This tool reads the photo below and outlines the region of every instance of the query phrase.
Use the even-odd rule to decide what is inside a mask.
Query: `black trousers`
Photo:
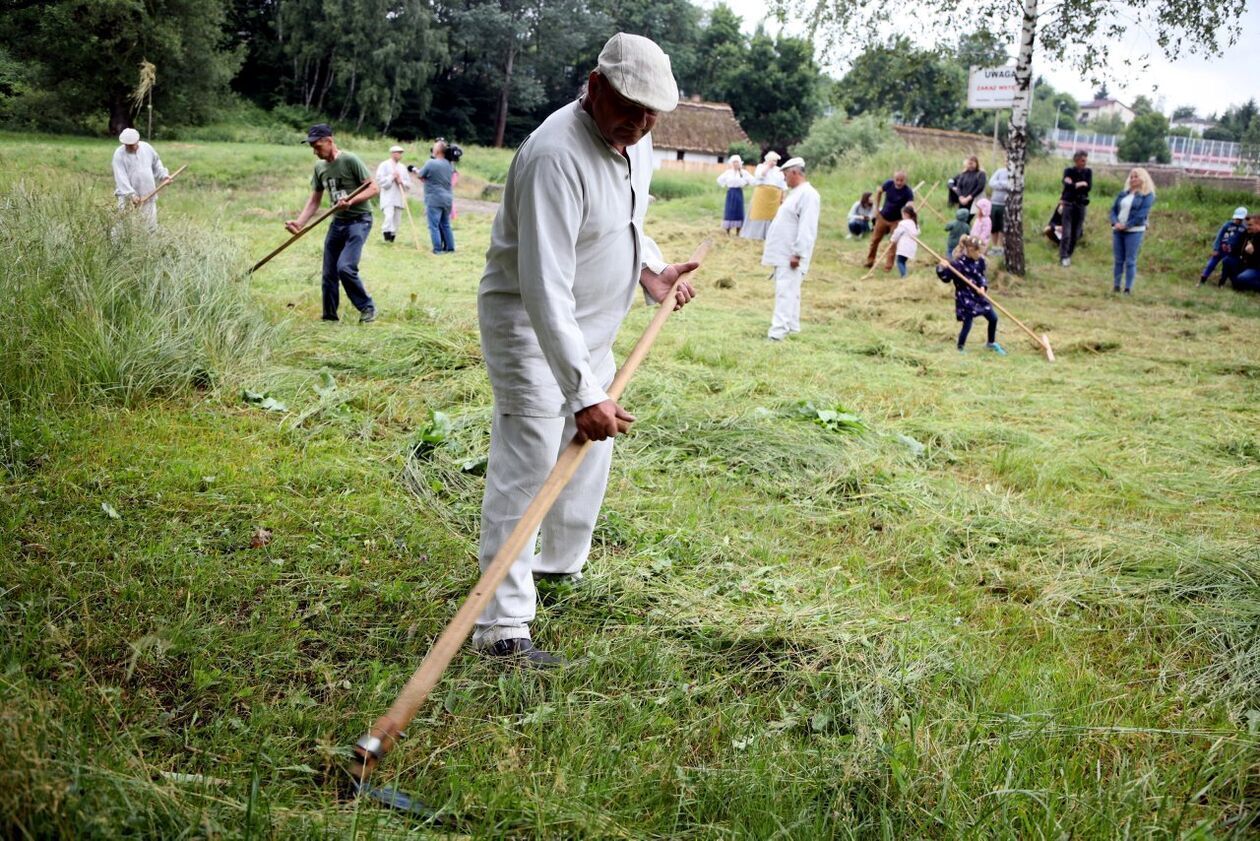
[[[1061,259],[1070,258],[1083,232],[1085,215],[1085,205],[1065,203],[1062,213],[1062,235],[1059,245]]]
[[[988,320],[987,331],[988,336],[987,340],[989,344],[995,343],[998,320],[996,313],[990,311],[982,313],[982,316]],[[972,327],[974,317],[968,317],[963,320],[958,338],[957,345],[960,348],[964,347],[967,338]]]

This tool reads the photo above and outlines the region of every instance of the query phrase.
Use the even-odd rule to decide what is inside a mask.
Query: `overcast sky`
[[[1133,28],[1123,43],[1112,49],[1106,84],[1112,96],[1126,103],[1143,94],[1151,97],[1168,115],[1176,106],[1193,105],[1203,117],[1260,96],[1260,0],[1251,0],[1242,19],[1235,45],[1217,57],[1186,56],[1171,62],[1163,58],[1150,34]],[[1066,90],[1081,100],[1091,99],[1094,86],[1069,67],[1051,64],[1034,58],[1034,73],[1045,76],[1056,89]],[[743,19],[744,29],[751,33],[766,13],[764,0],[726,0],[727,4]],[[847,55],[823,60],[825,70],[838,77],[847,69]],[[1144,70],[1129,64],[1144,52],[1149,53],[1150,69]],[[805,32],[804,24],[790,22],[785,29],[791,34],[799,35]],[[777,33],[778,25],[770,20],[766,30]],[[711,8],[718,0],[701,0],[702,5]],[[1016,48],[1012,37],[1011,54],[1013,59]],[[907,31],[913,40],[917,40],[912,31]],[[911,24],[907,30],[918,28]]]

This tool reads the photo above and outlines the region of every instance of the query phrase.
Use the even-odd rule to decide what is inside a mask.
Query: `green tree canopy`
[[[144,3],[115,0],[64,0],[54,3],[19,4],[0,15],[10,80],[1,118],[7,122],[66,130],[119,131],[133,122],[134,113],[127,96],[137,83],[140,63],[145,59],[156,66],[157,81],[153,91],[154,117],[162,122],[190,122],[208,119],[221,101],[242,61],[244,49],[224,42],[225,5],[217,0],[148,0]]]
[[[706,96],[729,103],[747,134],[764,150],[772,148],[782,151],[804,138],[814,119],[821,111],[821,74],[814,60],[812,44],[805,40],[781,36],[774,39],[759,28],[750,41],[742,60],[725,67]]]
[[[1137,117],[1130,123],[1117,149],[1119,159],[1126,162],[1145,163],[1152,161],[1163,164],[1171,162],[1171,154],[1166,141],[1169,130],[1169,120],[1161,114],[1152,111]]]

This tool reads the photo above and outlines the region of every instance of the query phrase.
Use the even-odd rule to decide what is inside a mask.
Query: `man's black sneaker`
[[[481,649],[482,655],[516,661],[523,665],[534,667],[562,666],[569,664],[566,659],[534,647],[530,639],[524,638],[514,638],[501,640]]]
[[[376,318],[376,312],[374,308],[369,308],[363,311],[359,319],[360,323],[372,323]]]

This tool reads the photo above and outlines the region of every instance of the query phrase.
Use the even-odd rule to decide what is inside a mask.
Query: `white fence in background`
[[[1170,135],[1167,140],[1172,157],[1172,164],[1190,171],[1219,174],[1254,173],[1260,170],[1260,149],[1245,147],[1235,142],[1208,140]],[[1097,135],[1065,130],[1056,130],[1046,139],[1052,153],[1062,157],[1070,157],[1077,150],[1085,150],[1092,160],[1102,163],[1117,163],[1116,150],[1118,138],[1112,135]]]

